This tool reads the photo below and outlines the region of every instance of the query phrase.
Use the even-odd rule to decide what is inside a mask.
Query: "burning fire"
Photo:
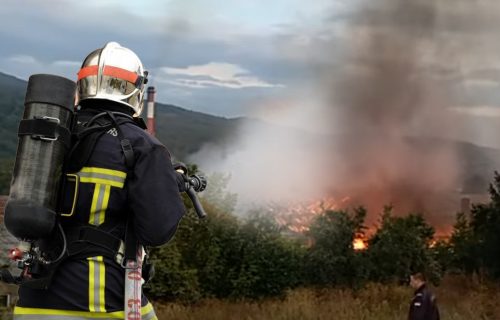
[[[353,248],[355,251],[359,251],[366,250],[367,248],[367,244],[364,238],[358,237],[356,237],[353,241]]]
[[[287,207],[276,205],[269,208],[270,212],[274,214],[275,219],[279,226],[295,234],[305,234],[308,230],[315,217],[329,210],[338,210],[347,207],[348,202],[352,201],[350,197],[345,197],[339,200],[332,197],[329,197],[324,199],[316,200],[309,202],[300,202]],[[362,251],[368,249],[368,242],[367,240],[374,230],[370,228],[364,231],[368,234],[355,234],[352,244],[352,248],[356,251]],[[428,244],[429,247],[435,247],[439,241],[448,241],[452,232],[450,227],[439,226],[432,240]]]
[[[336,210],[345,206],[345,205],[350,199],[349,197],[345,197],[340,200],[331,197],[323,199],[317,200],[308,203],[302,202],[286,207],[271,208],[271,210],[276,212],[275,220],[281,226],[295,233],[303,233],[309,230],[309,226],[316,216],[328,210]]]
[[[325,199],[317,200],[307,203],[302,202],[288,207],[276,207],[270,208],[271,212],[276,212],[275,220],[281,226],[294,233],[303,234],[308,231],[311,223],[316,216],[328,210],[335,210],[343,208],[350,199],[349,197],[345,197],[340,200],[331,197]],[[366,237],[363,235],[357,234],[354,239],[352,244],[355,251],[367,250],[367,244]]]

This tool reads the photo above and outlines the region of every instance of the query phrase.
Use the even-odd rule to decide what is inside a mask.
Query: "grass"
[[[243,301],[233,302],[214,299],[206,299],[195,305],[153,302],[159,319],[194,320],[227,320],[231,319],[246,320],[292,320],[296,319],[305,320],[321,320],[326,319],[345,320],[349,319],[364,320],[397,320],[407,319],[407,313],[413,290],[408,287],[392,285],[371,284],[358,291],[343,289],[324,289],[320,290],[306,289],[299,289],[291,291],[284,300],[270,299],[259,302]],[[437,297],[442,320],[495,320],[500,319],[500,286],[493,284],[478,284],[465,278],[445,278],[441,286],[433,289]],[[6,314],[2,314],[0,309],[0,319],[11,319]]]
[[[168,304],[155,303],[155,308],[159,319],[175,319],[182,320],[201,319],[208,320],[212,319],[223,320],[229,319],[260,320],[272,319],[276,320],[293,319],[310,320],[334,319],[339,320],[350,319],[391,320],[407,318],[407,313],[413,290],[408,287],[400,286],[385,286],[378,284],[370,284],[365,288],[356,292],[351,290],[333,289],[326,290],[298,289],[289,293],[285,300],[266,300],[258,303],[247,301],[231,302],[213,299],[208,299],[191,306],[172,303]],[[500,319],[500,288],[493,285],[481,285],[472,283],[462,278],[447,278],[440,287],[433,289],[437,297],[442,319],[459,320],[487,320]]]

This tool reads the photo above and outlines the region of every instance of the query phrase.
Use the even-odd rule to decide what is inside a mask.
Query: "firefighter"
[[[66,180],[63,188],[60,220],[67,242],[67,256],[57,267],[46,290],[42,290],[22,285],[19,290],[19,298],[14,313],[14,319],[118,319],[124,319],[124,273],[123,260],[128,248],[140,246],[160,246],[171,239],[185,210],[179,191],[184,182],[172,167],[170,155],[165,146],[146,132],[140,117],[147,74],[141,62],[135,53],[115,42],[111,42],[92,52],[86,57],[78,74],[77,87],[76,140],[65,166]],[[152,306],[142,293],[141,309],[142,319],[157,319]]]
[[[414,296],[411,302],[410,306],[408,320],[439,320],[440,318],[439,311],[437,305],[435,295],[427,288],[425,276],[422,273],[418,272],[411,275],[410,278],[410,286],[415,289]]]

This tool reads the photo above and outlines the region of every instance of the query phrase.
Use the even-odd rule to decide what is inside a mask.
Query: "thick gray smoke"
[[[418,211],[429,213],[450,213],[450,203],[454,202],[452,193],[459,185],[459,174],[457,154],[452,144],[440,143],[433,139],[453,135],[451,131],[461,127],[449,109],[452,103],[447,84],[434,76],[430,71],[425,58],[446,56],[446,47],[438,41],[436,26],[440,15],[434,1],[411,2],[396,0],[386,0],[360,9],[353,19],[353,40],[350,52],[343,61],[345,66],[337,75],[325,74],[324,90],[329,92],[327,103],[331,104],[331,116],[341,118],[339,124],[343,133],[339,144],[331,145],[337,151],[335,160],[337,185],[353,197],[353,201],[365,205],[372,209],[379,210],[386,204],[392,204],[398,212]]]
[[[414,1],[396,0],[366,1],[340,17],[334,14],[325,27],[343,31],[317,41],[303,51],[315,75],[312,87],[295,91],[294,95],[280,101],[270,101],[259,108],[279,111],[267,111],[265,115],[287,120],[312,133],[250,122],[241,128],[239,141],[222,160],[218,149],[211,150],[209,146],[193,158],[212,170],[232,172],[231,188],[239,193],[240,200],[256,202],[310,200],[331,196],[339,198],[349,195],[351,205],[364,204],[371,212],[369,222],[374,222],[384,206],[392,204],[397,213],[423,212],[435,223],[450,223],[459,207],[459,191],[463,175],[463,161],[452,139],[474,139],[474,130],[465,120],[462,105],[466,99],[462,91],[466,89],[467,73],[478,68],[478,59],[490,59],[487,54],[479,52],[472,44],[477,43],[469,32],[486,32],[488,23],[481,28],[481,14],[475,13],[469,17],[470,2],[426,0]],[[479,11],[487,14],[488,6],[483,3]],[[465,48],[460,41],[471,44],[471,48]]]

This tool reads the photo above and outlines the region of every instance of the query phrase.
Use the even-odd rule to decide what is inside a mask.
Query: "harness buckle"
[[[44,116],[41,119],[45,120],[52,123],[55,123],[54,130],[54,134],[53,136],[43,135],[39,135],[33,134],[32,137],[36,139],[37,138],[44,141],[54,141],[58,140],[58,135],[55,134],[56,129],[60,124],[60,119],[54,117]]]

